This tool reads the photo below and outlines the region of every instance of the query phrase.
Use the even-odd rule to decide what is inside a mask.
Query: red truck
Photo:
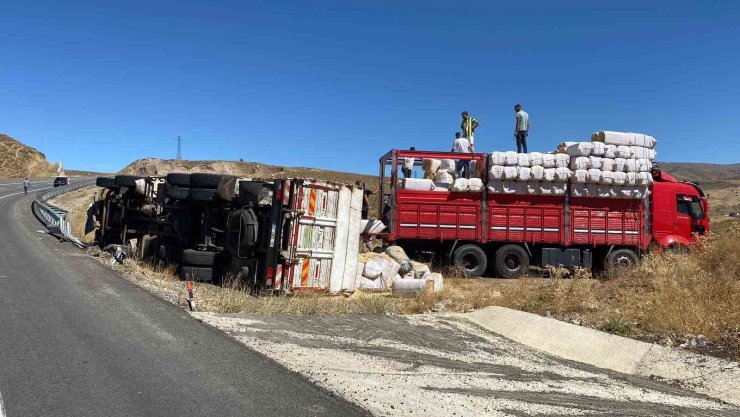
[[[488,154],[463,154],[457,153],[392,150],[380,158],[380,218],[388,225],[387,241],[404,247],[407,251],[432,253],[447,263],[460,265],[471,277],[491,273],[508,279],[524,275],[531,266],[562,266],[568,268],[578,267],[598,271],[633,265],[648,248],[687,248],[700,236],[709,232],[708,201],[697,184],[678,181],[666,173],[654,169],[649,198],[642,199],[621,199],[574,197],[568,192],[563,195],[521,195],[489,193],[485,186],[482,192],[450,192],[405,190],[398,186],[398,168],[406,158],[414,158],[418,161],[426,158],[478,161],[475,165],[485,185],[489,160]]]

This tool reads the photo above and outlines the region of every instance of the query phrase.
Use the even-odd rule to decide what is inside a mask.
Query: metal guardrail
[[[72,234],[70,225],[65,219],[68,212],[50,204],[47,201],[52,198],[68,192],[95,185],[97,179],[95,178],[78,181],[69,185],[38,192],[33,203],[33,209],[39,219],[42,221],[52,234],[59,234],[63,239],[83,248],[87,246]]]

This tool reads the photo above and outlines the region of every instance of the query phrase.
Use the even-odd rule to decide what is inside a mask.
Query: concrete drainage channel
[[[65,219],[67,211],[58,208],[48,203],[48,200],[62,194],[90,186],[95,185],[95,178],[79,181],[70,185],[38,192],[33,202],[33,210],[38,219],[42,221],[52,235],[56,235],[69,242],[81,248],[85,248],[87,246],[72,234],[70,225]]]

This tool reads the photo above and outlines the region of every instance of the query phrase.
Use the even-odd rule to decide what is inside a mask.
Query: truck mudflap
[[[361,221],[362,196],[363,190],[337,184],[306,180],[292,180],[286,240],[283,245],[288,259],[283,264],[281,283],[275,278],[275,288],[281,285],[283,290],[290,292],[314,291],[325,292],[338,292],[354,288],[359,250],[359,245],[355,244],[360,233]]]

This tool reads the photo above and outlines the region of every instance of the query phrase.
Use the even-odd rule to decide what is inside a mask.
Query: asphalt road
[[[365,411],[321,389],[262,355],[239,344],[218,331],[193,319],[186,313],[122,279],[112,271],[73,247],[39,231],[44,229],[29,211],[33,193],[23,195],[21,180],[0,180],[0,417],[39,416],[292,416],[318,415],[339,416],[368,415]],[[50,186],[50,181],[34,182],[32,192]]]

